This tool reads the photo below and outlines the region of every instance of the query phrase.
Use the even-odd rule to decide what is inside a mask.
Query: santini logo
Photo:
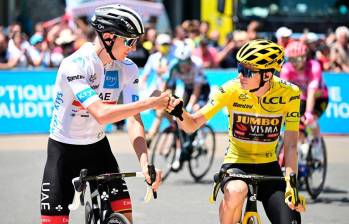
[[[241,108],[252,109],[253,105],[243,104],[242,104],[235,102],[233,105],[233,107],[237,107]]]

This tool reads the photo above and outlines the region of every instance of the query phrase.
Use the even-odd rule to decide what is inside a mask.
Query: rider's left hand
[[[290,187],[288,187],[286,188],[285,197],[285,202],[289,207],[290,209],[295,210],[299,212],[305,212],[306,208],[306,200],[304,196],[299,194],[298,197],[299,197],[299,201],[297,206],[294,204],[296,204],[294,194],[295,194],[294,190]]]
[[[152,186],[152,189],[156,192],[158,188],[161,183],[162,175],[162,171],[155,168],[156,174],[156,178],[155,182],[153,182],[151,186]],[[146,180],[146,181],[149,185],[151,183],[151,179],[148,171],[148,166],[144,166],[143,168],[142,166],[142,171]]]

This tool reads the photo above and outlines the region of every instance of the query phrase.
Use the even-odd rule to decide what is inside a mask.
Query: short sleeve
[[[290,94],[289,93],[290,96],[286,105],[286,111],[285,126],[285,130],[294,131],[298,131],[299,129],[300,115],[300,90],[297,86],[293,85],[289,88],[292,88],[292,90]]]
[[[124,82],[123,97],[123,103],[126,103],[124,104],[135,102],[139,100],[139,81],[138,72],[138,68],[134,63],[131,65],[127,66],[125,73],[129,77],[125,83]]]
[[[81,63],[85,63],[82,61],[71,61],[67,62],[63,62],[63,63],[58,72],[58,75],[62,76],[62,81],[67,83],[67,85],[72,91],[76,99],[77,100],[81,103],[84,108],[86,108],[93,103],[99,100],[100,100],[97,94],[91,87],[87,81],[86,77],[87,77],[85,70],[81,68]],[[80,60],[84,60],[82,59],[80,58]]]
[[[214,115],[227,105],[229,100],[231,100],[232,86],[232,81],[228,81],[228,82],[223,85],[224,86],[219,87],[219,90],[215,93],[210,98],[208,102],[200,111],[205,117],[207,121],[208,120],[211,119]]]

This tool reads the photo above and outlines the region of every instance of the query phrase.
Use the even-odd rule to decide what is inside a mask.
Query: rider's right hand
[[[168,92],[162,92],[158,90],[155,90],[148,99],[152,108],[158,110],[165,110],[167,107],[171,98],[170,93]]]

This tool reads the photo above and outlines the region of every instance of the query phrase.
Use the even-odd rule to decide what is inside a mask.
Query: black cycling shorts
[[[301,218],[299,212],[291,210],[285,202],[285,193],[286,183],[283,181],[270,181],[268,182],[264,182],[258,185],[257,195],[257,199],[262,202],[263,206],[268,217],[271,223],[280,224],[288,224],[292,223],[299,224],[301,223]],[[273,162],[260,164],[248,164],[228,163],[222,165],[222,169],[226,169],[225,170],[234,168],[234,172],[242,174],[254,174],[263,175],[278,176],[282,176],[283,174],[279,165],[277,161]],[[233,179],[228,177],[223,179],[221,183],[221,189],[224,193],[224,186]]]
[[[119,168],[116,160],[112,152],[106,136],[105,138],[96,143],[87,145],[74,145],[62,143],[51,139],[48,140],[48,151],[41,189],[41,216],[63,216],[69,214],[68,206],[72,201],[74,194],[74,189],[72,183],[72,178],[79,176],[80,170],[83,169],[88,169],[88,175],[97,175],[105,173],[119,172]],[[115,211],[132,212],[130,197],[126,184],[124,180],[118,179],[109,183],[110,189],[116,188],[116,194],[110,194],[112,209]],[[91,187],[93,188],[94,184],[90,183]]]

